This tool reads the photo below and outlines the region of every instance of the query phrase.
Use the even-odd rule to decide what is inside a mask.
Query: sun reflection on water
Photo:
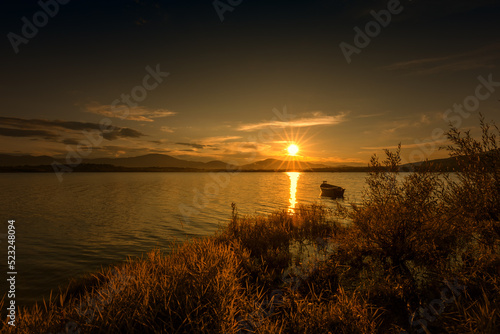
[[[286,174],[289,176],[290,180],[290,196],[289,200],[290,204],[288,210],[288,212],[293,213],[295,212],[295,207],[297,203],[296,200],[296,195],[298,180],[301,173],[299,172],[287,172]]]

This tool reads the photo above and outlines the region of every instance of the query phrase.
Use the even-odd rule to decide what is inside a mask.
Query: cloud
[[[356,118],[369,118],[382,116],[386,114],[385,112],[383,113],[367,114],[357,115]]]
[[[207,145],[198,144],[194,143],[190,143],[176,142],[178,143],[174,143],[178,145],[188,146],[199,149],[201,149],[207,146]]]
[[[68,145],[77,145],[81,142],[79,140],[72,138],[67,138],[61,141],[61,142]]]
[[[420,148],[424,147],[425,148],[429,146],[435,147],[439,147],[442,144],[448,143],[447,139],[442,138],[444,139],[430,140],[420,142],[422,143],[406,144],[402,144],[401,147],[403,149]],[[392,146],[378,146],[360,147],[360,149],[365,150],[378,150],[393,149],[397,149],[399,145],[394,145]]]
[[[161,131],[169,133],[173,133],[174,132],[173,128],[168,127],[166,126],[162,126],[160,129]]]
[[[140,132],[136,130],[128,128],[117,128],[110,132],[108,132],[102,133],[103,138],[108,140],[112,140],[122,138],[138,138],[144,135]]]
[[[209,137],[198,140],[199,145],[203,145],[205,147],[211,147],[209,148],[215,149],[219,146],[226,146],[226,145],[234,142],[238,139],[242,139],[241,138],[240,136],[217,136],[215,137]]]
[[[218,136],[214,137],[209,137],[202,139],[198,140],[198,143],[177,142],[174,144],[192,147],[197,149],[201,149],[209,147],[214,149],[217,148],[213,145],[216,144],[220,144],[224,143],[227,144],[227,142],[232,141],[236,139],[240,139],[242,137],[238,136]]]
[[[454,72],[479,69],[484,68],[490,69],[497,68],[497,64],[500,59],[500,43],[492,44],[479,49],[459,54],[454,54],[441,57],[425,58],[395,63],[381,68],[381,69],[389,71],[404,71],[409,75],[428,75],[445,72]]]
[[[385,125],[383,125],[384,129],[382,131],[383,134],[392,134],[399,130],[417,127],[421,125],[417,120],[413,122],[409,120],[394,120],[396,121],[392,121]]]
[[[27,119],[8,117],[0,117],[0,124],[6,126],[21,128],[38,128],[42,127],[49,128],[56,128],[72,130],[100,130],[101,125],[97,123],[83,122],[70,121],[52,120],[54,121],[39,119]]]
[[[0,136],[15,137],[41,137],[47,139],[54,139],[58,137],[59,136],[55,133],[49,131],[41,130],[31,130],[21,129],[3,128],[4,127],[0,128]]]
[[[399,130],[403,130],[408,131],[409,128],[413,129],[421,127],[428,125],[432,123],[431,116],[428,114],[419,114],[421,115],[416,115],[408,117],[397,119],[390,121],[385,121],[378,124],[378,128],[377,132],[384,134],[392,134]]]
[[[112,105],[103,105],[97,102],[93,102],[86,105],[84,111],[112,118],[118,118],[127,120],[149,122],[154,122],[153,118],[160,118],[165,117],[172,116],[177,113],[166,109],[150,109],[144,106],[140,106],[130,107],[122,104],[114,106]]]
[[[136,138],[144,136],[144,134],[134,129],[123,127],[115,127],[109,132],[103,134],[99,123],[69,121],[55,120],[31,119],[27,119],[8,117],[0,117],[0,125],[4,126],[0,132],[0,135],[14,137],[40,137],[51,140],[54,140],[68,134],[74,134],[74,132],[89,131],[97,130],[106,140],[112,140],[122,138]],[[62,142],[70,140],[75,141],[77,139],[65,138]]]
[[[320,112],[314,112],[311,117],[306,117],[289,121],[279,121],[275,120],[269,121],[265,121],[258,123],[246,124],[239,126],[238,130],[243,131],[252,131],[259,130],[265,128],[272,128],[305,127],[324,125],[335,125],[344,122],[348,112],[343,112],[337,115],[333,116],[325,115]]]
[[[422,114],[418,123],[418,125],[422,124],[426,124],[427,125],[431,123],[431,121],[428,115],[424,114]]]
[[[105,145],[100,148],[102,152],[101,157],[117,156],[125,154],[128,156],[137,156],[152,153],[156,153],[165,154],[169,153],[169,150],[161,149],[157,149],[145,146],[141,146],[133,147],[129,146],[111,145]]]
[[[226,142],[228,141],[232,141],[237,139],[241,139],[243,137],[237,136],[216,136],[214,137],[210,137],[204,138],[200,140],[204,145],[208,145]]]
[[[148,22],[148,21],[143,18],[144,17],[140,17],[135,21],[134,22],[135,24],[139,26],[140,26]]]

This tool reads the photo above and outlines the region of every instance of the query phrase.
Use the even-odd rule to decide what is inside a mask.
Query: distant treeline
[[[117,166],[109,164],[81,164],[71,169],[75,172],[222,172],[220,171],[228,172],[228,169],[204,169],[194,168],[172,167],[129,167]],[[453,159],[444,159],[412,164],[407,164],[400,166],[400,171],[405,172],[413,171],[423,167],[438,172],[453,172],[459,170],[459,165],[454,157]],[[304,172],[361,172],[366,173],[371,171],[369,166],[356,167],[352,166],[344,166],[340,167],[316,168],[290,170],[286,169],[239,169],[229,170],[229,172],[279,172],[295,171]],[[54,172],[52,165],[41,165],[35,166],[25,165],[23,166],[0,166],[0,173],[11,173],[15,172],[36,173],[43,173]]]

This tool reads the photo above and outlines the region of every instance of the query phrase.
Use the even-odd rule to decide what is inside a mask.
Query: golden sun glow
[[[299,152],[299,147],[297,145],[293,144],[292,144],[288,146],[287,150],[289,155],[294,156]]]

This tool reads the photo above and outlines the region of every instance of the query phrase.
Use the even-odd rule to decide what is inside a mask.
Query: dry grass
[[[157,250],[148,253],[146,257],[106,271],[99,276],[103,277],[96,288],[87,290],[82,293],[51,300],[44,303],[43,307],[37,306],[19,311],[16,329],[18,333],[60,333],[68,323],[73,323],[85,333],[140,333],[225,332],[229,333],[234,332],[238,324],[236,318],[245,300],[244,292],[239,283],[244,274],[239,266],[240,261],[229,246],[218,245],[209,239],[195,241],[185,244],[166,256]],[[12,333],[9,327],[1,329]]]

